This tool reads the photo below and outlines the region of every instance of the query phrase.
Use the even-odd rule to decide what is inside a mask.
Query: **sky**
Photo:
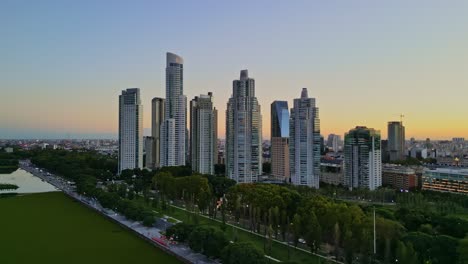
[[[184,57],[184,91],[189,101],[196,95],[212,92],[219,112],[219,137],[224,138],[226,102],[232,93],[232,80],[239,78],[240,70],[247,69],[256,82],[256,94],[262,108],[264,140],[270,137],[270,104],[275,100],[288,100],[290,108],[294,98],[298,98],[303,87],[309,88],[309,96],[314,97],[320,110],[321,132],[325,137],[330,133],[343,134],[359,124],[380,130],[385,139],[387,121],[399,120],[402,113],[407,137],[439,139],[468,136],[468,15],[468,1],[413,0],[373,1],[252,0],[248,1],[146,1],[66,0],[48,1],[1,0],[0,5],[0,138],[93,138],[116,137],[118,128],[118,95],[128,87],[140,87],[144,109],[144,128],[151,128],[150,102],[153,97],[165,97],[165,53],[172,52]]]

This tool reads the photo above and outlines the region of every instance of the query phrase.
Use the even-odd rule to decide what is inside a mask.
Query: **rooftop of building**
[[[428,168],[424,169],[424,172],[434,172],[438,173],[455,174],[464,175],[468,176],[468,170],[467,168],[449,167],[447,168]]]

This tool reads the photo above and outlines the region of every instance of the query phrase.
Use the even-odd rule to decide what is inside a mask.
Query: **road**
[[[97,200],[79,194],[75,192],[75,189],[72,184],[61,177],[48,172],[41,168],[37,168],[28,160],[20,160],[20,168],[45,181],[52,185],[59,190],[65,193],[71,197],[85,204],[89,207],[94,209],[101,214],[114,220],[127,227],[142,236],[146,238],[159,248],[164,248],[173,254],[182,258],[191,263],[204,264],[219,263],[214,261],[199,253],[195,253],[187,246],[179,244],[164,246],[152,241],[152,238],[160,238],[163,231],[155,227],[146,227],[137,221],[129,220],[124,216],[117,213],[111,210],[103,208]]]

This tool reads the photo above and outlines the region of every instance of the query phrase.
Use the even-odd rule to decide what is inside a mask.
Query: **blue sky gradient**
[[[185,61],[185,93],[190,101],[196,95],[213,91],[219,114],[220,137],[224,137],[226,103],[232,91],[232,80],[238,78],[240,69],[249,69],[250,76],[256,79],[256,93],[262,107],[264,139],[269,138],[270,103],[275,100],[289,100],[300,96],[301,87],[308,87],[310,96],[316,97],[320,109],[322,134],[335,133],[341,134],[358,124],[380,129],[386,137],[386,122],[399,119],[399,113],[404,113],[408,137],[435,138],[468,137],[468,75],[468,1],[235,1],[37,1],[7,0],[0,2],[0,138],[29,137],[65,137],[70,134],[80,137],[100,137],[117,134],[118,98],[120,91],[128,87],[140,87],[145,110],[144,127],[150,128],[150,98],[165,96],[164,78],[165,52],[169,51],[181,55]]]

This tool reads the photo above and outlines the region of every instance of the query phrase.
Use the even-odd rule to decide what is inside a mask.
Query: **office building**
[[[225,150],[226,176],[232,179],[239,183],[245,183],[256,182],[262,173],[262,119],[260,106],[255,95],[255,79],[249,78],[247,70],[242,70],[240,74],[240,80],[233,80],[233,93],[227,104],[226,117],[226,141]]]
[[[327,143],[328,148],[331,148],[334,152],[338,152],[340,149],[341,136],[335,134],[331,134],[328,136]]]
[[[130,88],[123,91],[119,98],[119,140],[118,169],[119,175],[122,170],[128,169],[143,168],[143,126],[142,121],[143,107],[140,98],[140,92],[139,88]]]
[[[382,183],[384,186],[388,186],[400,191],[407,191],[416,189],[418,186],[418,177],[415,170],[411,168],[399,165],[393,164],[384,164],[382,168]]]
[[[343,185],[344,180],[342,179],[344,178],[343,171],[343,159],[339,158],[330,158],[324,157],[326,158],[321,158],[321,165],[320,163],[321,169],[320,182],[321,182],[333,185]]]
[[[289,160],[289,112],[288,105],[287,101],[274,101],[271,105],[271,145],[270,149],[271,167],[271,174],[275,180],[289,182],[290,175]]]
[[[357,126],[355,129],[351,129],[348,133],[345,134],[344,151],[344,185],[349,187],[350,189],[357,188],[366,188],[370,190],[374,190],[382,185],[381,148],[381,139],[380,132],[373,129],[361,126]]]
[[[144,147],[145,161],[144,168],[151,169],[155,168],[154,164],[153,153],[154,141],[154,137],[147,136],[145,137],[144,138]]]
[[[387,146],[389,153],[390,161],[404,160],[406,155],[405,146],[405,128],[401,122],[395,121],[391,121],[393,122],[388,122],[388,146]]]
[[[166,53],[166,98],[165,105],[164,120],[161,126],[161,135],[160,166],[182,166],[186,165],[187,142],[188,137],[187,132],[186,108],[187,104],[187,100],[185,95],[183,95],[183,58],[173,53]]]
[[[151,133],[153,138],[152,159],[153,168],[160,168],[160,162],[161,140],[161,128],[165,115],[165,100],[162,98],[152,98],[152,126]]]
[[[452,168],[438,168],[434,169],[424,169],[422,177],[422,188],[425,190],[429,190],[458,193],[468,194],[468,169]]]
[[[316,106],[315,98],[309,98],[307,88],[303,88],[301,94],[300,98],[294,99],[294,104],[291,110],[290,123],[290,171],[292,184],[297,185],[303,185],[316,188],[319,188],[320,162],[321,155],[320,150],[320,129],[319,110]]]
[[[217,111],[214,107],[212,94],[211,92],[205,95],[196,96],[190,103],[190,153],[192,170],[202,174],[209,174],[214,175],[214,165],[217,158],[217,131],[216,127],[217,123]]]

